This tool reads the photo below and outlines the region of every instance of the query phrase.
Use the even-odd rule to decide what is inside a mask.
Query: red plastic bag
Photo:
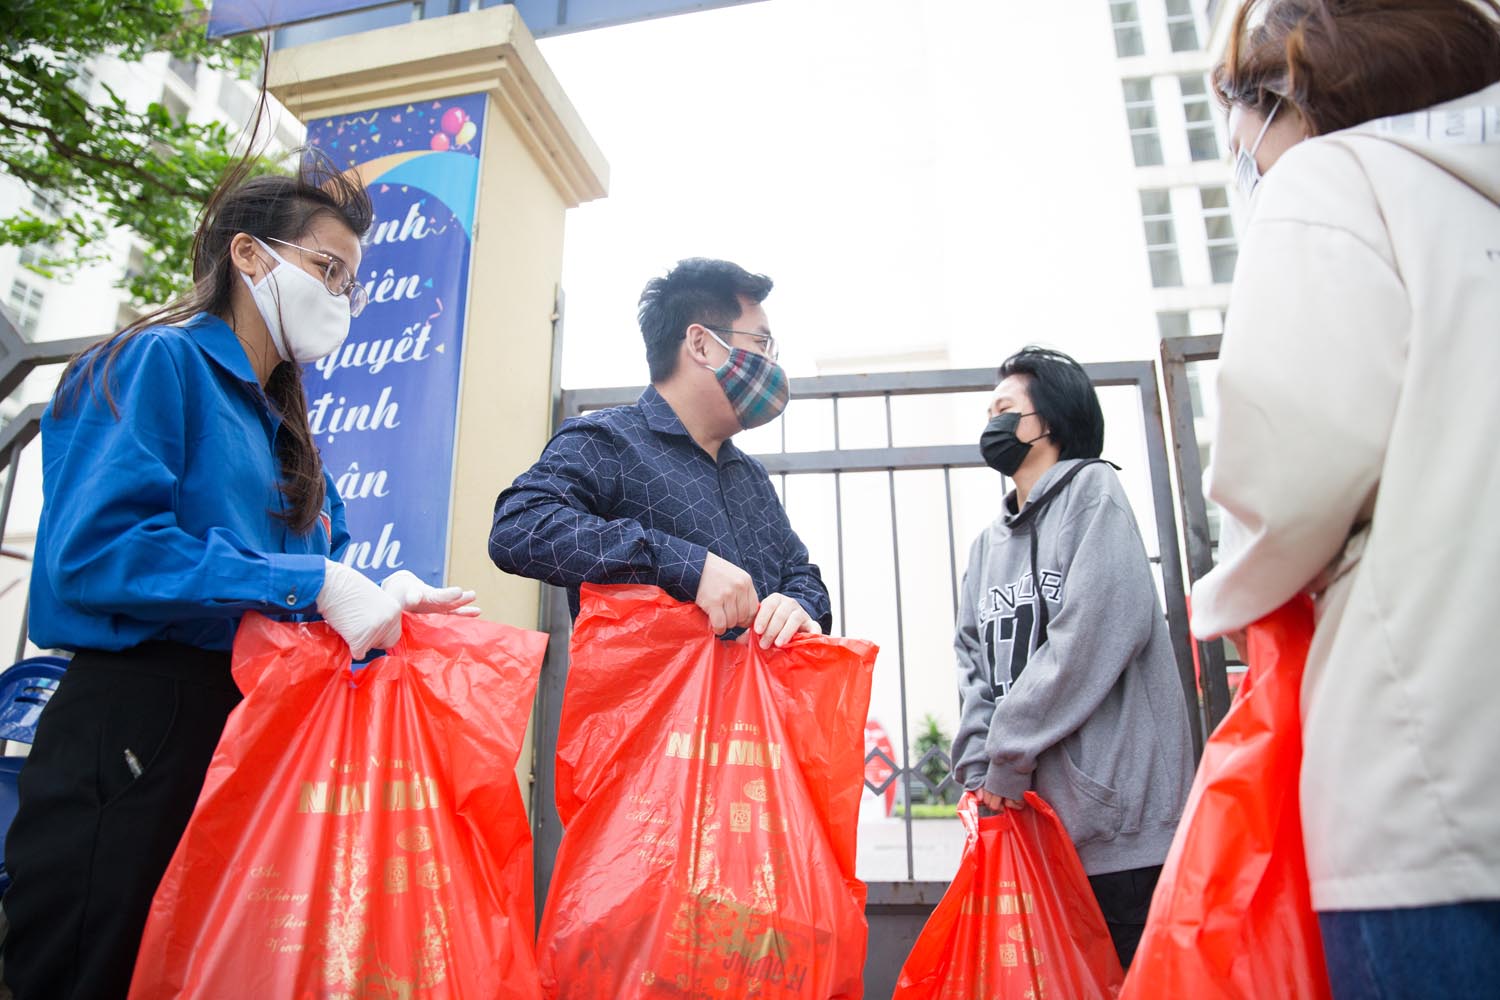
[[[544,634],[456,616],[403,616],[403,640],[384,657],[351,674],[348,647],[327,624],[280,624],[250,613],[236,637],[232,671],[246,698],[231,716],[210,765],[197,807],[153,901],[131,988],[131,1000],[173,997],[362,998],[533,1000],[540,995],[531,944],[534,916],[530,828],[514,772],[547,639]]]
[[[574,633],[557,757],[557,806],[565,826],[536,951],[545,996],[572,1000],[692,997],[696,1000],[859,1000],[866,944],[865,887],[855,876],[856,825],[863,782],[863,738],[876,646],[862,641],[800,635],[782,649],[716,639],[703,612],[648,586],[585,587]]]
[[[960,800],[958,812],[968,836],[957,874],[919,935],[901,971],[892,1000],[1107,1000],[1117,995],[1123,975],[1108,929],[1067,831],[1045,800],[1028,790],[1025,808],[980,818],[977,798],[970,792]]]
[[[1314,628],[1311,601],[1301,597],[1249,627],[1248,674],[1231,709],[1207,743],[1185,811],[1152,901],[1148,922],[1122,996],[1142,1000],[1171,997],[1284,1000],[1330,997],[1318,923],[1311,903],[1302,837],[1298,791],[1301,759],[1300,684]]]

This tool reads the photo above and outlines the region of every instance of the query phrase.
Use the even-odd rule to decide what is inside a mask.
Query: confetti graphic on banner
[[[467,302],[468,274],[486,96],[472,95],[433,102],[389,107],[315,121],[308,126],[308,142],[328,154],[338,166],[359,174],[375,208],[375,221],[366,238],[357,277],[369,295],[369,305],[353,322],[348,340],[336,353],[305,368],[309,417],[326,465],[344,502],[352,542],[342,559],[377,580],[398,569],[407,569],[435,586],[444,581],[458,385]]]
[[[321,147],[351,149],[362,146],[369,147],[360,159],[371,159],[385,146],[387,152],[412,148],[439,152],[458,151],[477,154],[476,142],[481,124],[474,115],[482,112],[482,101],[476,105],[471,98],[457,98],[433,103],[429,109],[418,109],[413,106],[395,107],[323,120],[309,128],[309,144]],[[341,148],[337,142],[328,142],[327,129],[330,125],[334,139],[349,135]]]

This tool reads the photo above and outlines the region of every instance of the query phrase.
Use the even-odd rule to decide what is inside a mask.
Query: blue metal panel
[[[275,30],[273,36],[273,50],[407,23],[413,20],[413,4],[408,0],[402,2],[373,7],[312,21],[290,24]]]
[[[277,49],[426,18],[467,11],[471,0],[267,0],[213,0],[208,31],[211,38],[275,28]],[[478,0],[481,9],[513,2],[530,31],[537,37],[622,24],[635,21],[753,2],[757,0]]]
[[[558,25],[565,16],[569,0],[499,0],[480,0],[479,7],[484,8],[506,5],[514,5],[524,22],[534,35],[542,35],[555,31]]]
[[[631,22],[752,2],[757,0],[513,0],[528,29],[537,37],[612,26]],[[511,0],[481,0],[480,7],[498,6]]]
[[[218,37],[254,31],[307,21],[390,4],[392,0],[214,0],[209,17],[208,33],[210,37]],[[407,9],[407,16],[401,20],[409,20],[410,2],[400,4]]]

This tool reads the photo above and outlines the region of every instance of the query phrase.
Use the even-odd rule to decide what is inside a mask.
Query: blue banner
[[[486,95],[478,94],[378,109],[310,122],[307,142],[362,179],[374,205],[375,223],[366,239],[359,277],[370,298],[365,310],[353,320],[350,337],[336,353],[304,368],[310,423],[326,465],[344,499],[352,542],[344,561],[377,580],[405,568],[432,585],[442,585],[445,571],[454,446],[472,238]]]

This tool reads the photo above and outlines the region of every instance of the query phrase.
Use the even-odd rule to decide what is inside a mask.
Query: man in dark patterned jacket
[[[489,544],[490,557],[503,570],[567,587],[572,614],[577,613],[580,583],[649,583],[704,609],[717,633],[732,635],[749,626],[763,645],[782,645],[798,632],[826,632],[831,626],[831,604],[817,567],[793,529],[763,466],[731,443],[734,433],[775,420],[788,400],[788,385],[762,305],[772,281],[726,261],[693,258],[648,283],[639,302],[639,322],[646,346],[651,382],[635,404],[596,411],[566,421],[534,465],[498,496]]]

